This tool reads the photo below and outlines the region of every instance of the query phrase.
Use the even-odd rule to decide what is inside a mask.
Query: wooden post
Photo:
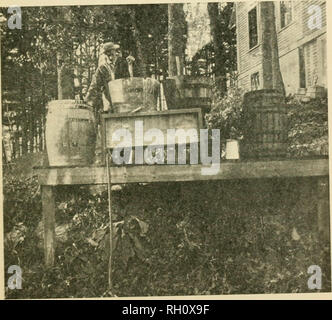
[[[319,237],[322,241],[328,245],[330,241],[330,232],[329,201],[329,177],[327,176],[317,178],[318,185],[317,186],[317,205],[318,223],[318,227]]]
[[[55,245],[55,203],[53,191],[54,187],[42,185],[41,187],[42,205],[43,218],[44,232],[44,244],[45,264],[49,267],[54,265]]]
[[[321,262],[322,274],[324,275],[322,283],[323,283],[323,290],[331,291],[331,286],[327,283],[331,278],[331,267],[330,244],[330,218],[329,213],[330,209],[329,202],[329,176],[324,176],[317,179],[317,211],[318,233],[318,238],[320,242],[321,254]]]
[[[112,200],[111,195],[112,197],[111,188],[112,186],[110,168],[110,162],[109,164],[110,156],[109,152],[110,151],[106,152],[106,164],[107,170],[108,190],[108,203],[109,219],[109,223],[110,239],[109,237],[110,242],[109,261],[108,280],[109,288],[109,292],[112,296],[113,295],[112,274],[112,266],[113,246],[113,232],[112,211]]]

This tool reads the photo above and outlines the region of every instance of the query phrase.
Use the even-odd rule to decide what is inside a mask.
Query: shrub
[[[221,138],[226,139],[240,139],[243,133],[242,130],[243,125],[242,114],[242,104],[243,92],[240,88],[236,87],[231,87],[227,93],[224,97],[218,90],[214,90],[213,100],[211,110],[205,117],[207,123],[209,128],[214,129],[220,129],[220,134]]]
[[[289,155],[295,157],[328,155],[328,103],[327,98],[320,98],[312,99],[307,102],[301,102],[293,96],[287,97],[288,113],[288,129]]]
[[[287,105],[288,133],[288,157],[328,156],[328,102],[326,97],[311,99],[307,102],[303,102],[294,96],[290,95],[286,100]],[[243,129],[246,124],[243,120],[243,115],[242,104],[244,92],[240,88],[232,87],[224,97],[216,89],[213,97],[213,101],[211,111],[204,116],[209,128],[220,129],[220,133],[223,140],[228,139],[236,139],[241,140],[243,136]]]
[[[311,213],[315,210],[314,194],[308,188],[309,181],[298,181],[232,182],[166,183],[143,185],[127,185],[121,190],[113,193],[114,238],[113,271],[113,292],[119,296],[182,295],[291,292],[307,292],[307,272],[308,265],[317,264],[323,268],[323,291],[329,290],[329,279],[324,270],[330,267],[321,260],[320,244],[317,240],[317,233]],[[56,220],[58,225],[66,224],[70,226],[65,240],[57,243],[55,267],[44,268],[42,247],[38,247],[34,228],[40,220],[40,202],[35,202],[35,216],[23,211],[12,227],[28,223],[24,217],[30,216],[33,221],[28,228],[17,227],[25,235],[23,241],[16,246],[16,253],[6,246],[5,257],[6,269],[11,264],[21,265],[23,272],[23,290],[6,290],[6,297],[11,298],[81,297],[99,297],[108,295],[107,280],[109,243],[107,197],[107,192],[92,195],[87,187],[63,187],[58,190]],[[294,240],[292,234],[295,227],[300,237]],[[21,191],[13,190],[12,198],[16,198]]]

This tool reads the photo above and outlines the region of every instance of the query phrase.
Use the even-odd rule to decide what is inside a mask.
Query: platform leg
[[[331,273],[330,238],[330,222],[329,189],[329,177],[319,177],[317,183],[317,192],[318,194],[317,199],[318,229],[320,245],[322,251],[321,262],[322,273],[323,277],[322,281],[323,291],[331,291]]]
[[[320,239],[325,243],[329,244],[330,238],[330,222],[329,191],[329,177],[320,177],[317,182],[318,182],[317,188],[318,194],[317,210],[318,218],[318,230]]]
[[[49,267],[54,265],[55,245],[55,208],[54,191],[54,187],[50,186],[41,186],[42,206],[43,217],[44,233],[44,244],[45,264]]]

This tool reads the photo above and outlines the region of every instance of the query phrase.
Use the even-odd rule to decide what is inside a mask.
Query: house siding
[[[254,68],[261,63],[261,46],[260,46],[259,9],[258,2],[248,1],[248,3],[241,2],[236,4],[240,7],[237,26],[239,31],[237,41],[238,45],[238,49],[240,53],[239,62],[239,72],[244,73]],[[248,13],[253,7],[258,6],[258,13],[257,11],[258,19],[258,44],[255,48],[249,49],[249,32]]]
[[[311,0],[309,1],[293,1],[292,21],[285,27],[281,29],[280,20],[280,2],[275,0],[275,13],[278,44],[281,71],[285,86],[286,93],[296,93],[300,85],[300,67],[299,48],[303,47],[304,54],[306,61],[306,87],[315,84],[326,86],[326,1],[318,0]],[[260,72],[260,77],[262,72],[261,31],[260,18],[260,6],[258,2],[254,1],[236,3],[236,17],[238,52],[238,62],[239,84],[243,89],[247,91],[251,90],[251,85],[250,78],[253,73]],[[258,11],[258,46],[250,51],[249,47],[248,13],[256,4]],[[321,9],[321,16],[322,28],[318,29],[314,29],[309,27],[310,14],[308,12],[309,8],[314,5]]]

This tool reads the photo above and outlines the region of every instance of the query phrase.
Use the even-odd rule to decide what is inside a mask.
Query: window
[[[326,78],[326,40],[325,36],[316,39],[311,41],[305,44],[300,50],[300,88],[306,87],[317,86],[315,85],[326,87],[327,83]]]
[[[322,86],[327,87],[327,66],[326,47],[326,37],[325,35],[319,39],[317,39],[317,44],[318,50],[317,48],[318,54],[318,58],[319,64],[318,69],[319,79],[318,84]]]
[[[318,41],[314,40],[307,43],[303,46],[304,54],[305,79],[306,87],[316,86],[319,76],[318,71],[318,57],[317,46],[317,42]]]
[[[304,50],[303,46],[299,48],[299,62],[300,80],[300,88],[306,88],[306,82],[305,65]]]
[[[287,26],[292,20],[292,1],[280,1],[280,22],[281,28],[283,28]]]
[[[251,75],[251,88],[252,92],[254,90],[258,90],[260,88],[259,73],[260,72],[256,72]]]
[[[257,16],[257,7],[256,7],[251,10],[250,10],[248,14],[249,28],[249,49],[253,48],[254,47],[258,44],[258,35]]]

